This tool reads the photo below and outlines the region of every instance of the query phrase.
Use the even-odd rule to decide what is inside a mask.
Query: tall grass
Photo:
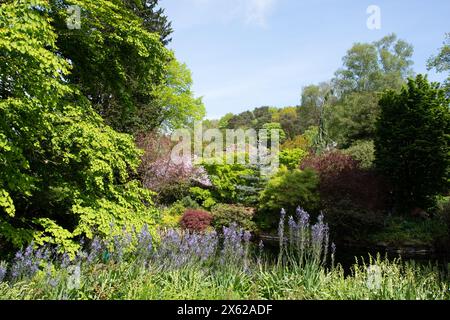
[[[72,259],[53,248],[46,247],[36,248],[30,246],[18,252],[10,263],[0,262],[0,298],[5,299],[309,299],[449,299],[449,285],[434,266],[421,266],[396,260],[389,261],[378,256],[366,261],[355,262],[350,275],[346,276],[341,266],[330,263],[334,253],[328,243],[328,229],[321,216],[315,225],[311,225],[307,213],[299,209],[295,217],[289,217],[286,229],[284,212],[280,226],[280,255],[275,262],[266,257],[262,244],[258,250],[250,250],[250,234],[233,225],[218,233],[193,234],[177,230],[170,230],[159,235],[160,239],[156,244],[146,228],[134,235],[126,235],[109,243],[96,238]]]

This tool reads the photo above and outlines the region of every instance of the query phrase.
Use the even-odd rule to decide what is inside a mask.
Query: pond
[[[335,264],[339,263],[343,268],[346,275],[351,274],[351,268],[357,261],[360,265],[364,260],[367,264],[370,260],[370,257],[375,257],[379,254],[383,258],[387,257],[391,261],[399,258],[404,262],[412,262],[419,265],[428,265],[437,266],[440,271],[450,276],[450,252],[437,252],[429,250],[419,249],[415,249],[410,247],[400,248],[393,248],[378,246],[366,247],[362,246],[346,245],[341,244],[337,246],[335,257]],[[264,245],[264,252],[276,259],[279,252],[279,243],[277,239],[273,237],[263,237],[257,240],[262,240]]]

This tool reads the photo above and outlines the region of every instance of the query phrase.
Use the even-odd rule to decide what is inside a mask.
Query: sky
[[[446,76],[427,71],[426,62],[442,46],[445,33],[450,31],[450,0],[444,0],[298,0],[160,0],[160,5],[165,9],[174,29],[170,48],[174,50],[178,60],[187,64],[193,75],[195,96],[202,96],[207,112],[207,118],[213,119],[218,118],[229,112],[236,113],[262,106],[274,106],[279,107],[299,105],[302,87],[331,79],[335,71],[342,66],[342,58],[355,42],[373,42],[393,32],[414,46],[413,65],[415,73],[428,73],[431,81],[442,81]],[[367,11],[372,4],[380,9],[379,29],[368,28],[367,22],[374,12]]]

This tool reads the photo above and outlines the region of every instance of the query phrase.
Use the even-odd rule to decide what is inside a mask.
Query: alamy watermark
[[[209,129],[204,132],[201,121],[194,124],[194,130],[182,129],[176,130],[172,133],[171,140],[177,143],[172,150],[171,155],[171,160],[175,165],[180,165],[187,161],[194,160],[199,163],[257,165],[260,167],[262,175],[269,175],[274,173],[279,167],[280,133],[279,129],[262,129],[257,131],[254,129],[238,129],[234,130],[230,129],[223,130],[217,129]]]
[[[366,23],[368,29],[371,30],[380,30],[381,28],[381,9],[379,6],[375,5],[371,5],[367,8],[366,12],[369,16]]]
[[[81,286],[81,269],[79,265],[73,265],[68,267],[68,277],[67,288],[70,290],[76,290],[80,288]]]
[[[67,28],[71,30],[77,29],[81,29],[81,9],[79,6],[75,5],[72,5],[68,6],[67,11],[68,16],[66,22]]]
[[[380,267],[376,265],[372,265],[367,268],[367,287],[371,290],[378,290],[381,288],[382,280],[382,271]]]

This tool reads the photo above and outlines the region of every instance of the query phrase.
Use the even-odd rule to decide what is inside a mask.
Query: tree
[[[278,143],[281,144],[286,140],[286,135],[283,129],[282,128],[280,123],[274,122],[272,123],[267,123],[263,125],[261,129],[266,130],[267,130],[267,145],[270,149],[270,147],[272,143],[272,131],[278,131],[278,136],[279,140]]]
[[[447,92],[447,96],[450,97],[450,32],[445,35],[446,39],[438,55],[430,58],[428,62],[428,70],[435,69],[438,73],[447,72],[449,73],[445,84]]]
[[[301,105],[298,109],[299,126],[300,131],[302,132],[306,131],[310,127],[319,125],[322,109],[325,103],[326,97],[332,98],[329,94],[331,91],[331,87],[329,83],[321,83],[318,85],[310,85],[303,88],[301,98]]]
[[[333,141],[337,142],[339,147],[347,148],[355,142],[359,140],[372,140],[375,135],[377,118],[380,112],[380,108],[378,104],[379,96],[376,92],[355,92],[347,95],[339,102],[336,105],[328,107],[326,114],[328,126],[328,131]]]
[[[139,17],[143,20],[143,27],[151,33],[157,33],[160,35],[160,39],[163,44],[167,46],[171,40],[170,36],[173,32],[171,23],[168,19],[163,8],[158,8],[159,0],[124,0],[125,4]]]
[[[419,75],[414,79],[410,79],[407,85],[403,87],[400,93],[390,90],[383,95],[380,101],[381,113],[378,121],[375,142],[376,165],[381,172],[391,180],[397,209],[404,212],[416,207],[426,209],[434,205],[435,196],[442,192],[448,191],[449,183],[449,168],[450,160],[449,145],[450,123],[449,100],[445,98],[444,90],[440,89],[438,84],[430,84],[425,76]]]
[[[220,129],[224,129],[228,128],[230,119],[232,119],[234,117],[233,113],[228,113],[219,119],[218,126]]]
[[[135,147],[131,136],[118,133],[111,129],[94,110],[88,99],[81,94],[77,87],[69,84],[67,80],[74,62],[62,56],[56,44],[57,35],[53,26],[49,23],[52,12],[47,0],[5,2],[0,5],[0,213],[0,236],[3,241],[19,246],[33,240],[40,245],[45,242],[57,244],[69,252],[77,250],[76,238],[83,237],[92,238],[94,234],[111,237],[123,232],[123,228],[142,228],[144,224],[153,225],[157,212],[152,204],[151,192],[142,188],[133,178],[136,174],[140,153]]]
[[[245,129],[252,128],[252,126],[254,122],[254,116],[252,112],[250,111],[245,111],[245,112],[235,115],[228,120],[228,129],[237,129],[241,128]]]
[[[58,36],[56,44],[60,55],[71,61],[72,72],[67,77],[67,81],[78,88],[84,96],[88,98],[94,108],[105,120],[108,125],[121,132],[132,133],[154,129],[160,124],[163,108],[155,97],[155,91],[165,82],[169,62],[174,59],[173,54],[160,42],[160,36],[156,33],[150,33],[144,25],[144,21],[128,8],[122,0],[73,0],[69,4],[79,6],[81,10],[81,28],[70,30],[66,23],[68,16],[67,7],[69,3],[56,0],[49,0],[50,4],[49,12],[53,28]]]
[[[399,89],[407,77],[413,74],[411,68],[413,63],[411,59],[413,52],[413,46],[402,40],[397,40],[396,34],[391,34],[371,44],[361,43],[354,44],[343,59],[344,67],[340,69],[335,73],[335,77],[333,83],[338,95],[342,96],[350,92],[373,91],[382,91],[385,89]]]
[[[271,122],[273,114],[276,109],[266,106],[256,108],[252,111],[246,111],[234,116],[228,116],[223,120],[227,122],[227,129],[247,129],[252,128],[259,131],[262,127],[266,124]]]
[[[278,120],[275,122],[279,122],[282,128],[286,135],[286,138],[290,140],[301,133],[300,128],[300,120],[298,116],[297,107],[286,107],[281,109],[277,112],[277,116]]]
[[[160,114],[160,123],[166,130],[171,130],[191,125],[194,121],[202,119],[205,115],[205,108],[201,98],[195,98],[191,88],[193,83],[191,73],[185,64],[181,64],[176,60],[172,60],[169,64],[165,82],[156,89],[156,95],[158,104],[162,106]]]

